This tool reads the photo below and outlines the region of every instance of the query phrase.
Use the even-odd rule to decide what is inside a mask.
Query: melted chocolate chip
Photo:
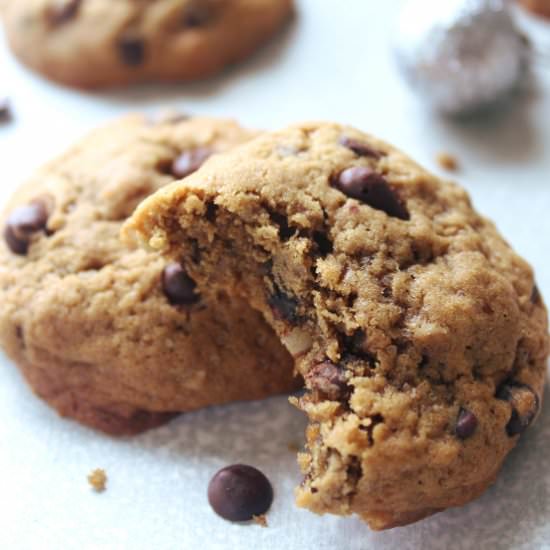
[[[503,400],[509,402],[511,406],[511,415],[506,427],[507,434],[511,437],[523,433],[529,426],[535,417],[539,409],[540,401],[538,396],[530,386],[516,382],[506,382],[500,386],[496,395],[497,399]]]
[[[212,149],[205,147],[200,147],[182,152],[173,162],[172,167],[172,174],[178,178],[183,178],[198,170],[202,165],[213,153]]]
[[[370,157],[376,159],[380,159],[383,153],[374,149],[366,143],[350,137],[343,136],[340,140],[340,144],[345,147],[353,151],[357,155],[361,157]]]
[[[274,293],[269,297],[268,302],[273,312],[275,319],[287,321],[293,324],[297,324],[299,322],[300,318],[297,312],[298,308],[298,303],[297,299],[285,293],[275,285]]]
[[[409,220],[409,214],[383,176],[368,167],[352,167],[341,172],[337,178],[333,181],[333,186],[349,197],[359,200],[367,204],[373,208],[383,211],[390,216],[405,220]]]
[[[145,44],[142,38],[134,36],[122,36],[118,42],[118,48],[121,59],[127,66],[138,66],[143,63],[145,56]]]
[[[468,438],[472,436],[476,429],[478,424],[478,420],[474,413],[462,407],[459,412],[455,428],[455,433],[457,437],[463,440]]]
[[[5,240],[8,246],[13,253],[21,255],[26,254],[31,236],[36,233],[46,229],[48,214],[46,207],[41,201],[34,201],[26,205],[22,206],[15,209],[8,218],[4,234]]]
[[[195,292],[196,284],[185,272],[181,265],[177,263],[170,263],[164,269],[162,275],[162,284],[163,290],[170,303],[174,305],[180,305],[189,306],[197,303],[200,299],[200,295]]]
[[[217,213],[218,207],[215,203],[209,202],[206,206],[205,218],[211,223],[214,223],[216,219],[216,215]]]
[[[212,478],[208,487],[208,499],[211,506],[218,515],[225,519],[232,521],[249,521],[255,516],[265,514],[269,509],[273,500],[273,489],[267,477],[257,469],[251,466],[240,464],[235,464],[219,470]]]
[[[270,212],[270,218],[279,228],[278,232],[280,239],[284,242],[288,241],[296,232],[297,230],[289,225],[287,217],[285,215],[274,212]]]
[[[539,290],[536,284],[533,287],[530,299],[533,304],[535,304],[539,303],[541,298]]]
[[[368,351],[367,344],[367,336],[364,330],[358,329],[351,336],[347,335],[343,335],[341,338],[342,353],[346,360],[357,358],[369,362],[372,366],[375,362],[375,357]]]
[[[326,361],[317,365],[310,369],[305,378],[308,385],[312,390],[318,391],[325,395],[332,400],[344,400],[349,394],[349,389],[344,374],[344,370],[339,366],[329,361]]]
[[[83,0],[58,0],[47,8],[46,16],[49,24],[57,26],[68,22],[76,16]]]
[[[321,256],[325,257],[333,251],[333,244],[325,233],[319,231],[315,231],[312,236],[315,243],[316,243],[318,251]]]

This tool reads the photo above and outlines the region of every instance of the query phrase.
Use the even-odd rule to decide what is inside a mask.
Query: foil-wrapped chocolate
[[[399,64],[408,80],[422,98],[439,111],[450,114],[465,114],[492,104],[507,95],[519,84],[529,65],[530,53],[525,39],[516,26],[505,0],[408,0],[403,6],[398,22],[395,49]]]

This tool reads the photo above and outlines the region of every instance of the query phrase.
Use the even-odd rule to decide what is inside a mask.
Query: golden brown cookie
[[[493,482],[507,454],[534,419],[540,407],[548,353],[548,329],[546,309],[536,287],[531,268],[504,241],[491,222],[477,214],[464,190],[427,172],[396,149],[353,128],[327,123],[311,123],[264,135],[212,159],[187,179],[171,184],[143,202],[124,229],[128,239],[136,234],[151,248],[183,261],[188,273],[203,292],[220,292],[244,299],[261,312],[295,357],[297,369],[305,377],[307,393],[293,402],[308,415],[307,450],[299,459],[306,477],[297,491],[297,503],[318,513],[359,514],[373,529],[384,529],[412,522],[449,507],[461,505],[477,497]]]
[[[125,247],[119,240],[119,228],[141,199],[164,185],[196,169],[207,156],[249,139],[253,134],[230,121],[202,118],[171,117],[155,122],[138,115],[124,118],[90,135],[44,168],[16,192],[6,210],[2,225],[3,237],[0,249],[0,344],[21,369],[35,391],[63,415],[112,434],[134,433],[162,423],[175,413],[219,403],[260,398],[294,389],[291,358],[262,318],[242,300],[230,298],[222,291],[209,300],[203,298],[189,281],[178,262],[167,262],[159,255]]]
[[[142,81],[172,81],[200,79],[218,73],[226,66],[244,59],[280,29],[292,14],[292,0],[3,0],[3,17],[9,45],[20,60],[33,69],[56,81],[72,86],[90,88],[119,85]]]

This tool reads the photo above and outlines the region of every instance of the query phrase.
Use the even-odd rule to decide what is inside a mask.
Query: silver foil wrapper
[[[407,79],[422,98],[439,111],[451,114],[464,114],[493,104],[516,87],[527,69],[529,61],[529,50],[525,40],[515,24],[505,0],[408,0],[403,6],[398,22],[395,49],[398,61]]]

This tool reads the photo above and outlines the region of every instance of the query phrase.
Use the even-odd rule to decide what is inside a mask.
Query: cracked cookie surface
[[[136,433],[164,422],[176,413],[218,403],[261,398],[295,389],[291,358],[262,317],[242,300],[219,293],[209,301],[197,293],[178,262],[167,262],[157,254],[128,248],[119,241],[120,226],[142,198],[177,178],[196,169],[206,157],[249,139],[254,134],[227,120],[170,116],[155,121],[133,114],[98,130],[39,171],[18,190],[7,207],[2,222],[3,238],[0,247],[0,342],[38,394],[63,415],[112,434]]]
[[[431,175],[390,145],[350,127],[327,123],[311,123],[264,135],[225,154],[212,158],[196,173],[161,190],[141,204],[123,230],[128,240],[138,236],[146,245],[170,257],[184,257],[188,274],[204,293],[221,290],[244,299],[261,312],[291,352],[306,384],[306,394],[293,402],[309,416],[306,451],[298,457],[306,478],[297,491],[297,504],[319,513],[358,514],[376,530],[410,523],[451,506],[459,506],[477,497],[493,482],[505,458],[540,409],[548,351],[547,314],[530,268],[499,235],[494,225],[475,211],[464,189]]]
[[[141,81],[156,81],[193,80],[207,77],[248,56],[282,27],[292,13],[292,0],[26,0],[2,0],[0,7],[9,44],[16,55],[27,65],[51,79],[68,85],[87,88],[120,85]]]

